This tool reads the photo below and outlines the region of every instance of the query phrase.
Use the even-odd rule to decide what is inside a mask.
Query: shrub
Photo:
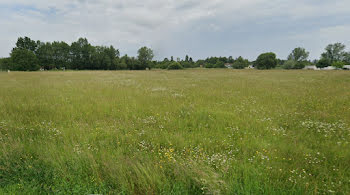
[[[183,69],[183,67],[180,63],[176,62],[172,62],[168,67],[168,70],[174,70]]]
[[[275,68],[277,64],[276,54],[271,52],[267,52],[269,53],[264,53],[258,56],[257,61],[256,59],[254,67],[256,67],[258,69],[268,69]]]
[[[221,61],[217,61],[217,62],[214,67],[215,68],[226,68],[225,63]]]
[[[289,60],[285,62],[282,67],[284,69],[293,69],[295,67],[296,63],[297,62],[293,60]]]
[[[249,66],[249,62],[248,60],[243,58],[241,56],[237,58],[232,65],[232,68],[237,69],[244,69],[244,68]]]
[[[337,62],[333,62],[332,65],[333,67],[341,69],[344,67],[345,63],[340,61],[335,61]]]
[[[210,63],[206,63],[204,67],[207,68],[214,68],[214,65]]]
[[[325,58],[321,58],[316,64],[317,69],[318,68],[322,68],[327,67],[331,65],[331,61],[329,59]]]

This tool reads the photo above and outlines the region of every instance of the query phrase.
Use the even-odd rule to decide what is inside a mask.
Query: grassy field
[[[331,193],[350,194],[350,71],[298,71],[214,70],[196,69],[179,71],[134,71],[24,72],[0,72],[0,194],[6,193],[15,194],[23,193],[36,194],[42,193],[81,194],[97,193],[106,194],[303,194]]]

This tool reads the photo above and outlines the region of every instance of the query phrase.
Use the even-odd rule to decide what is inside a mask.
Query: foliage
[[[38,64],[38,60],[36,56],[32,51],[26,49],[18,48],[14,48],[10,55],[11,57],[11,65],[10,70],[29,71],[35,71],[40,69],[40,67]]]
[[[217,61],[215,65],[214,64],[214,68],[226,68],[225,65],[225,63],[221,61]]]
[[[0,58],[0,70],[9,70],[11,66],[11,58]]]
[[[214,68],[215,66],[215,64],[209,63],[205,63],[204,67],[207,68]]]
[[[168,67],[167,69],[170,70],[174,70],[183,69],[182,65],[180,63],[176,62],[171,62]]]
[[[316,63],[316,67],[319,68],[324,68],[330,66],[331,66],[332,63],[330,59],[326,58],[322,58]]]
[[[309,56],[309,52],[307,52],[304,48],[298,47],[299,48],[295,48],[288,57],[288,60],[292,60],[298,62],[306,61]]]
[[[243,69],[249,66],[249,62],[248,60],[243,58],[243,57],[239,56],[234,62],[233,61],[232,68],[237,69]]]
[[[21,49],[28,50],[34,52],[35,52],[38,46],[38,43],[28,37],[23,37],[25,38],[20,37],[20,39],[19,37],[16,43],[16,48]]]
[[[271,52],[266,53],[260,54],[255,62],[254,67],[256,67],[258,69],[268,69],[275,68],[277,64],[276,54]]]
[[[137,69],[141,69],[152,68],[149,66],[149,62],[152,61],[152,60],[154,56],[153,50],[149,48],[145,47],[143,47],[138,50],[138,61],[139,61],[141,65],[142,66]]]
[[[334,62],[339,61],[343,61],[344,59],[345,52],[344,51],[346,46],[344,44],[340,43],[337,43],[333,44],[329,44],[325,49],[326,51],[320,55],[322,59],[327,59],[330,63],[331,65]]]
[[[337,62],[333,62],[332,65],[333,67],[341,69],[344,67],[345,63],[340,61],[335,61]]]
[[[293,60],[289,60],[285,62],[282,67],[284,69],[294,69],[295,66],[297,62]]]
[[[344,61],[346,64],[350,64],[350,52],[345,52],[344,55]]]

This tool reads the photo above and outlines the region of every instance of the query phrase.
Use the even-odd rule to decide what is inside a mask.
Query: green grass
[[[18,72],[0,72],[0,194],[7,193],[45,194],[49,193],[66,194],[207,194],[310,194],[325,193],[350,194],[350,71],[298,71],[214,70],[196,69],[179,71],[138,71]]]

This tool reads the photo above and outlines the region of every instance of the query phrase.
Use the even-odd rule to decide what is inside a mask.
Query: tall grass
[[[29,73],[21,72],[0,73],[0,193],[16,193],[39,194],[53,193],[70,194],[232,194],[276,194],[327,193],[350,194],[350,71],[305,71],[205,70],[199,69],[178,71],[127,71],[33,72]]]

